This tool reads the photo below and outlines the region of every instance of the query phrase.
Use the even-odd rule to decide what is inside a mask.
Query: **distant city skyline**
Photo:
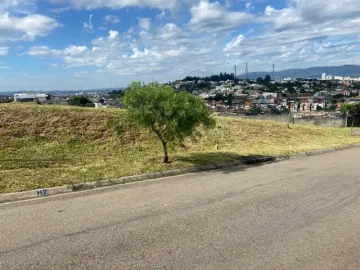
[[[271,71],[274,63],[277,70],[350,64],[360,64],[359,54],[360,48],[360,1],[318,0],[200,0],[80,0],[2,0],[0,4],[0,91],[14,91],[28,89],[36,90],[49,89],[77,90],[116,87],[124,87],[134,80],[149,82],[153,80],[164,82],[191,75],[203,76],[225,72],[232,73],[234,64],[238,66],[238,74],[245,72],[245,62],[249,63],[249,72],[258,71]]]

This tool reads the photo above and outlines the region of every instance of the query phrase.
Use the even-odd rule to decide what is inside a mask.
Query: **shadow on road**
[[[228,163],[229,164],[241,161],[240,162],[245,165],[259,166],[264,164],[268,162],[274,162],[277,158],[272,156],[258,155],[248,155],[248,156],[233,154],[235,153],[219,152],[207,152],[205,153],[194,153],[187,157],[176,157],[177,160],[188,163],[192,164],[193,166],[214,165],[224,164]],[[244,170],[246,168],[239,166],[231,166],[227,167],[217,169],[220,170],[227,174]]]

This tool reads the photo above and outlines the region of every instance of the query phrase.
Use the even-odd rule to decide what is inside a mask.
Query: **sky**
[[[125,87],[133,81],[142,81],[146,83],[152,81],[166,82],[190,76],[202,76],[225,72],[232,73],[236,64],[239,75],[245,72],[245,63],[249,64],[249,71],[271,71],[274,63],[276,70],[348,64],[360,64],[360,0],[194,0],[0,0],[0,91],[39,90],[78,90],[117,87]]]

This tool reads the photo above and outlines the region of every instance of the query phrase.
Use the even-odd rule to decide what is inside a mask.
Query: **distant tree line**
[[[182,81],[201,81],[199,80],[206,81],[212,81],[217,82],[229,80],[235,80],[235,78],[234,73],[229,73],[231,74],[224,72],[226,73],[221,73],[218,75],[214,75],[203,77],[199,77],[193,76],[195,77],[189,76],[185,77]]]

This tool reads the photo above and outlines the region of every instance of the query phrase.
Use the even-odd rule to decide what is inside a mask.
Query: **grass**
[[[0,105],[0,193],[14,192],[91,181],[115,178],[125,176],[221,162],[233,161],[244,155],[260,155],[273,156],[359,143],[360,137],[350,136],[350,132],[346,129],[323,128],[311,126],[292,126],[291,130],[286,125],[269,121],[250,120],[227,118],[217,118],[217,125],[215,129],[205,132],[200,140],[196,142],[189,140],[182,146],[170,145],[170,154],[171,164],[162,164],[162,151],[161,144],[153,134],[132,124],[127,124],[124,134],[120,137],[106,127],[107,120],[112,117],[117,117],[121,120],[124,116],[124,111],[115,109],[104,109],[64,107],[58,106],[10,104]]]

